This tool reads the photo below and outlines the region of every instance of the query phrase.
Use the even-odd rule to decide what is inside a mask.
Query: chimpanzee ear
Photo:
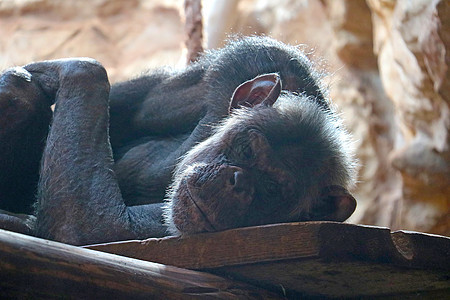
[[[322,191],[320,199],[320,203],[317,207],[313,208],[312,217],[313,220],[334,221],[342,222],[349,218],[352,215],[356,208],[356,201],[354,197],[344,188],[340,186],[328,186]]]
[[[253,107],[259,104],[263,104],[268,106],[272,106],[278,98],[281,92],[281,81],[279,75],[275,73],[269,73],[271,74],[266,74],[255,77],[255,78],[245,82],[238,86],[234,92],[231,100],[229,108],[229,112],[236,108],[240,106]]]

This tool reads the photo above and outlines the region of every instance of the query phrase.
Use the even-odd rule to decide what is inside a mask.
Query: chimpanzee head
[[[318,220],[344,221],[352,214],[357,203],[347,190],[354,180],[354,165],[348,141],[348,137],[335,114],[330,110],[323,108],[312,98],[282,90],[282,84],[279,76],[274,73],[259,76],[240,85],[234,92],[230,102],[229,115],[215,130],[213,134],[186,154],[175,170],[173,183],[168,195],[166,220],[172,233],[192,233],[223,230],[231,228],[282,222]]]

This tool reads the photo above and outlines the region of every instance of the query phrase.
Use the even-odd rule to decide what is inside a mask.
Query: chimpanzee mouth
[[[206,224],[205,229],[207,231],[214,232],[218,231],[214,226],[205,213],[200,207],[197,203],[196,198],[198,197],[194,197],[194,196],[191,190],[191,186],[188,182],[186,178],[183,181],[183,182],[186,188],[186,194],[191,202],[193,203],[195,207],[202,217]]]

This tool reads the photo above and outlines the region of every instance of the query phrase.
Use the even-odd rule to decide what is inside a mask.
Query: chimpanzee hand
[[[39,164],[52,115],[51,102],[42,88],[39,82],[32,74],[22,67],[16,67],[7,70],[0,75],[0,207],[11,212],[32,213],[31,205],[35,200],[35,192],[39,176]]]

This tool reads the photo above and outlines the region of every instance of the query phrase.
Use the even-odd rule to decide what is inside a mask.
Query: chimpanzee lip
[[[189,198],[196,208],[200,213],[203,218],[205,222],[212,230],[210,230],[207,228],[206,227],[207,231],[217,231],[217,230],[207,216],[199,206],[196,201],[195,199],[196,199],[192,193],[190,188],[190,184],[187,181],[187,179],[184,179],[184,184],[186,187],[186,193]]]

